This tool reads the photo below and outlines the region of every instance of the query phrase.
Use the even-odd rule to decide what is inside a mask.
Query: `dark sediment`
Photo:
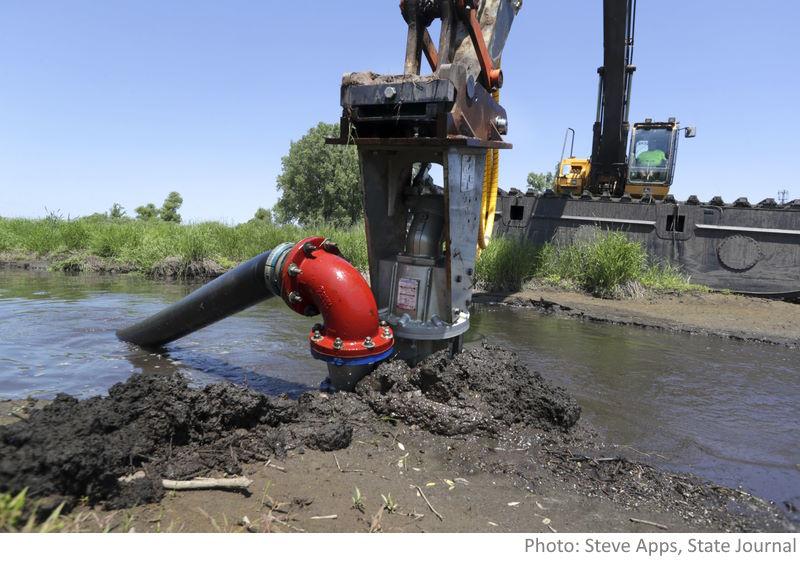
[[[502,428],[517,424],[549,429],[571,427],[579,418],[580,408],[564,391],[548,386],[538,374],[530,374],[511,353],[502,350],[482,349],[465,352],[452,360],[443,355],[435,355],[413,370],[400,361],[385,364],[359,386],[357,394],[307,393],[294,402],[286,398],[273,398],[228,384],[217,384],[193,390],[182,376],[137,375],[111,388],[108,396],[80,401],[62,394],[42,410],[34,412],[26,421],[0,428],[0,491],[18,491],[28,487],[30,496],[72,501],[83,497],[115,508],[156,501],[162,496],[161,479],[189,479],[214,473],[241,474],[242,464],[283,455],[287,449],[303,446],[328,452],[350,446],[354,423],[369,427],[381,414],[399,418],[435,433],[448,435],[478,433],[495,434]],[[122,482],[119,478],[144,469],[145,478]]]
[[[0,428],[0,491],[17,491],[27,488],[32,497],[54,497],[70,501],[87,496],[91,502],[105,501],[112,506],[128,505],[158,500],[162,494],[160,483],[161,478],[187,479],[215,472],[240,474],[242,464],[282,453],[288,448],[300,444],[322,449],[339,449],[349,445],[352,430],[343,419],[334,425],[325,417],[316,417],[312,408],[299,409],[297,402],[279,398],[275,399],[228,384],[218,384],[193,390],[182,376],[135,375],[127,382],[112,386],[108,396],[80,401],[62,394],[42,410],[34,412],[26,421]],[[143,468],[148,477],[125,483],[118,479]],[[301,425],[298,418],[301,411],[305,414]]]
[[[580,418],[580,407],[563,389],[547,384],[538,372],[531,374],[512,352],[484,345],[484,349],[469,349],[451,360],[445,351],[429,357],[413,369],[400,362],[385,363],[372,374],[360,382],[356,392],[378,413],[397,417],[409,423],[418,425],[434,433],[446,435],[470,434],[477,432],[496,434],[503,429],[519,424],[544,429],[570,429]]]

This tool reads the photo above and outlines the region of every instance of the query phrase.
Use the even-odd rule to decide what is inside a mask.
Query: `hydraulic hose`
[[[479,223],[479,231],[478,250],[487,248],[491,239],[495,217],[499,184],[499,172],[500,154],[498,149],[488,149],[486,156],[486,162],[483,189],[481,213]],[[495,102],[499,103],[500,97],[499,90],[495,90],[492,94]]]
[[[196,290],[183,299],[145,320],[127,328],[117,331],[118,339],[147,348],[158,347],[178,339],[272,297],[274,293],[264,273],[273,251],[268,251],[238,266],[220,277]]]

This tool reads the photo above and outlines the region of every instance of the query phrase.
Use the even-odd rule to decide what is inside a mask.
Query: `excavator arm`
[[[610,193],[620,196],[624,191],[627,168],[626,162],[629,129],[629,115],[633,75],[636,69],[633,64],[636,0],[603,0],[604,63],[598,70],[599,79],[597,111],[593,132],[590,185],[601,189],[607,187]]]

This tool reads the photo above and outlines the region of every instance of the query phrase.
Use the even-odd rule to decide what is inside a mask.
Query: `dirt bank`
[[[497,303],[513,306],[536,308],[548,314],[556,314],[594,321],[713,336],[793,347],[797,347],[800,340],[800,304],[776,300],[719,293],[695,293],[679,295],[651,295],[646,297],[618,300],[600,299],[584,293],[566,291],[545,287],[537,287],[510,295],[476,294],[474,301],[480,303]]]
[[[108,397],[79,401],[63,395],[42,409],[30,404],[21,421],[0,429],[0,490],[17,491],[25,488],[49,507],[65,501],[72,510],[64,525],[67,530],[220,531],[659,531],[789,530],[792,526],[769,504],[744,493],[705,483],[694,477],[661,472],[631,454],[599,443],[591,430],[578,423],[579,408],[571,398],[522,366],[511,352],[481,347],[450,360],[436,355],[413,370],[397,363],[386,363],[352,393],[307,393],[297,401],[269,397],[224,383],[193,390],[181,376],[138,375],[110,390]],[[249,494],[215,491],[164,493],[161,478],[181,479],[245,474],[253,480]],[[140,478],[123,482],[118,478],[137,474]]]
[[[0,253],[0,269],[13,270],[48,271],[63,272],[69,274],[85,273],[89,274],[112,275],[140,273],[150,278],[161,280],[193,280],[202,281],[214,279],[225,273],[228,269],[211,259],[197,260],[188,262],[178,257],[168,257],[158,262],[148,269],[142,269],[134,264],[109,258],[105,258],[90,254],[72,252],[38,256],[9,253]]]

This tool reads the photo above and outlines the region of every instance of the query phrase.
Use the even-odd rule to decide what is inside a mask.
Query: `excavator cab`
[[[651,118],[642,123],[634,123],[630,145],[630,153],[628,159],[628,174],[625,192],[634,197],[641,197],[649,195],[656,199],[663,199],[669,192],[673,179],[678,146],[679,133],[679,123],[672,118],[666,122],[654,122]]]

